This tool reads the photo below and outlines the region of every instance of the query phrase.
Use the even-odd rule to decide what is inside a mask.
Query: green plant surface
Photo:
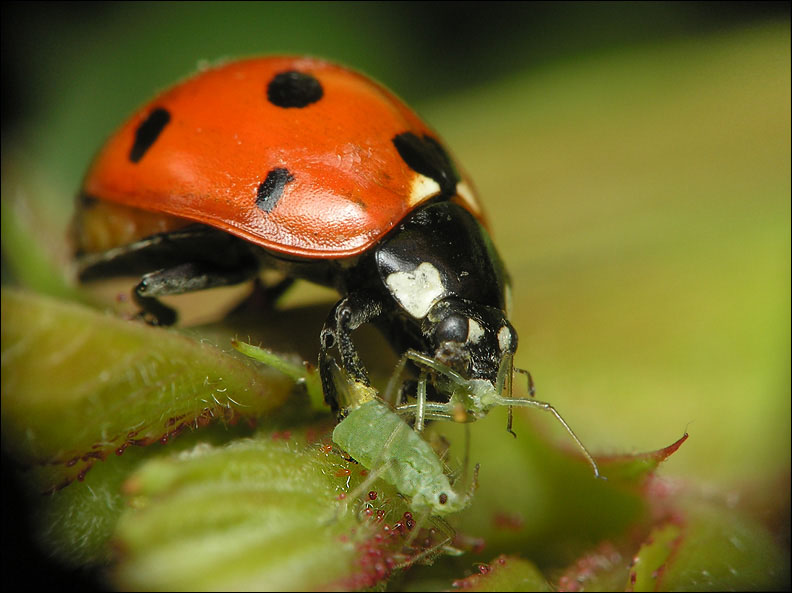
[[[106,567],[108,578],[122,589],[345,589],[371,586],[416,563],[438,560],[438,575],[452,575],[456,565],[439,560],[448,545],[479,558],[476,541],[486,542],[487,553],[517,549],[547,567],[569,563],[603,540],[626,547],[637,536],[650,534],[638,555],[649,559],[632,567],[638,586],[647,580],[642,565],[663,565],[667,581],[683,587],[701,583],[701,574],[713,575],[707,583],[723,583],[733,568],[771,585],[785,576],[777,570],[779,551],[766,530],[751,520],[730,515],[722,521],[718,504],[705,504],[689,521],[688,533],[670,560],[669,554],[653,561],[650,552],[657,546],[652,525],[688,514],[652,486],[654,472],[688,437],[656,452],[599,459],[605,480],[596,480],[580,455],[560,451],[520,420],[515,426],[522,436],[516,442],[503,430],[491,432],[492,443],[475,451],[488,451],[472,510],[451,518],[452,526],[416,512],[412,529],[404,517],[411,504],[381,479],[388,476],[374,459],[365,467],[352,461],[329,443],[332,425],[305,405],[248,438],[244,429],[211,425],[200,396],[183,404],[192,412],[185,430],[173,430],[167,439],[148,439],[115,455],[88,456],[77,480],[59,483],[70,464],[48,450],[76,451],[93,441],[112,449],[119,443],[96,435],[108,434],[108,418],[147,430],[149,417],[164,418],[162,398],[173,396],[173,365],[147,365],[143,382],[129,374],[111,392],[114,409],[78,415],[43,413],[47,406],[72,408],[61,401],[91,402],[73,379],[79,357],[56,356],[56,341],[65,353],[79,353],[70,340],[89,352],[102,351],[115,356],[91,359],[93,374],[113,369],[120,352],[157,352],[156,359],[176,361],[186,353],[201,361],[200,376],[215,377],[235,414],[222,419],[262,417],[272,405],[272,389],[286,378],[267,366],[254,366],[202,341],[127,321],[114,320],[99,333],[72,329],[98,327],[107,317],[86,307],[12,290],[3,290],[3,317],[23,323],[4,323],[3,332],[3,436],[28,434],[5,445],[30,468],[31,486],[57,484],[43,500],[38,528],[54,555],[76,566]],[[464,586],[523,591],[547,580],[534,565],[516,559],[505,564],[499,559]],[[50,388],[32,380],[29,370],[19,379],[17,369],[24,354],[34,356]],[[442,422],[433,427],[452,443],[466,440]],[[250,387],[264,381],[265,411],[252,408],[263,392]],[[613,573],[626,573],[626,561],[614,564]],[[60,321],[36,326],[31,320],[55,318]],[[81,430],[64,431],[67,423],[75,421]],[[212,382],[201,381],[202,389],[213,392]],[[31,438],[38,433],[54,435],[52,439]],[[511,476],[506,488],[497,476]],[[291,379],[278,394],[290,393]]]
[[[244,418],[255,419],[279,406],[291,392],[291,382],[278,372],[255,369],[246,360],[170,331],[152,329],[71,304],[13,290],[3,290],[2,313],[2,415],[10,420],[3,423],[3,445],[22,463],[43,468],[38,474],[40,491],[49,492],[63,488],[76,479],[82,479],[98,460],[124,453],[127,448],[166,441],[184,431],[218,420],[233,424]]]
[[[2,231],[5,280],[12,276],[25,290],[4,288],[2,316],[2,438],[4,451],[19,467],[37,507],[35,531],[46,552],[69,566],[85,567],[120,589],[339,589],[442,590],[450,587],[499,590],[782,590],[789,587],[790,357],[790,43],[788,22],[580,56],[417,104],[478,185],[493,235],[513,279],[513,323],[521,339],[516,364],[532,370],[540,398],[554,404],[599,462],[607,481],[598,481],[551,415],[515,410],[515,439],[506,432],[506,409],[468,426],[434,422],[429,440],[450,443],[449,464],[460,471],[481,464],[472,507],[443,521],[416,516],[421,537],[382,535],[402,520],[409,503],[380,479],[356,493],[365,475],[329,445],[333,418],[319,414],[290,380],[231,351],[232,336],[313,361],[320,326],[332,302],[301,285],[277,313],[175,331],[148,328],[97,310],[116,307],[95,293],[78,292],[67,283],[65,233],[71,197],[93,149],[129,109],[174,77],[172,61],[147,70],[130,66],[140,56],[119,41],[120,61],[74,59],[72,72],[47,53],[61,101],[47,97],[52,110],[15,144],[4,137]],[[386,378],[393,357],[377,342],[362,349],[377,385]],[[388,52],[368,59],[388,85]],[[110,96],[69,87],[70,79],[109,89]],[[127,64],[131,89],[109,81]],[[326,52],[355,65],[350,49]],[[78,116],[86,107],[99,113],[86,125]],[[365,509],[383,510],[381,522],[371,522]],[[690,436],[669,458],[670,448],[685,432]]]
[[[634,591],[696,591],[773,589],[787,578],[782,569],[785,559],[776,544],[756,522],[725,506],[705,505],[696,502],[687,505],[674,521],[655,528],[637,554],[630,572],[630,584]]]
[[[790,467],[789,327],[790,323],[790,61],[788,29],[748,28],[742,31],[606,56],[596,55],[513,79],[496,90],[483,88],[448,104],[429,105],[423,110],[462,158],[485,198],[495,238],[514,281],[514,323],[521,341],[514,363],[532,370],[540,399],[550,399],[588,444],[607,450],[653,449],[687,428],[694,434],[687,453],[669,461],[668,472],[721,483],[760,480]],[[632,421],[649,412],[652,423]]]
[[[518,558],[499,556],[492,564],[480,564],[478,568],[479,573],[470,576],[453,583],[454,588],[467,591],[493,592],[502,591],[549,591],[553,590],[536,567],[529,562]]]
[[[329,469],[319,448],[305,449],[296,445],[294,438],[282,442],[269,436],[237,441],[219,449],[202,444],[177,456],[150,461],[128,479],[124,488],[132,506],[121,517],[115,534],[122,553],[114,578],[124,589],[167,590],[298,590],[325,589],[358,579],[365,585],[359,561],[359,549],[372,540],[377,523],[360,523],[336,501],[345,483]],[[344,460],[337,456],[339,468]]]

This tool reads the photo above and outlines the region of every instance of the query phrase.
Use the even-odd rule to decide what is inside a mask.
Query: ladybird
[[[208,68],[166,90],[136,112],[102,147],[83,179],[73,225],[79,280],[86,281],[102,277],[133,274],[142,277],[132,292],[144,320],[166,326],[176,321],[176,313],[157,298],[257,279],[262,269],[273,268],[285,273],[288,281],[299,278],[335,288],[341,294],[320,333],[320,370],[327,403],[340,410],[327,364],[335,351],[351,379],[371,385],[352,338],[355,329],[370,322],[380,329],[399,355],[413,350],[443,363],[468,378],[496,382],[504,361],[512,361],[518,337],[506,316],[508,277],[485,227],[482,211],[470,180],[461,171],[435,132],[389,90],[361,74],[321,59],[284,56],[235,61]]]

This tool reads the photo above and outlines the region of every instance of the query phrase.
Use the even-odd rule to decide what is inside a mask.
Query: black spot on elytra
[[[135,140],[129,154],[130,161],[134,163],[138,163],[157,139],[165,127],[170,121],[170,114],[165,108],[157,108],[152,111],[145,120],[140,124],[135,133]]]
[[[392,141],[400,155],[407,165],[415,171],[436,181],[440,186],[442,195],[450,196],[456,192],[456,186],[460,178],[449,156],[441,144],[431,136],[425,135],[421,138],[410,132],[405,132],[394,137]]]
[[[282,195],[286,184],[292,181],[294,178],[286,168],[277,168],[272,170],[268,173],[266,178],[259,186],[257,192],[256,204],[258,208],[265,212],[270,212],[275,206]]]
[[[267,89],[267,96],[270,103],[281,108],[302,108],[320,100],[323,95],[323,89],[318,79],[311,75],[297,71],[287,71],[277,74],[269,83]]]

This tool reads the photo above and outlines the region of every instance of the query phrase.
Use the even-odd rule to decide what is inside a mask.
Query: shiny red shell
[[[394,147],[393,138],[407,131],[419,137],[436,136],[419,117],[384,87],[357,73],[325,61],[310,58],[274,57],[233,62],[209,68],[165,91],[133,115],[105,144],[85,177],[82,193],[89,197],[142,210],[179,217],[216,227],[270,250],[298,257],[333,258],[360,254],[380,239],[415,207],[441,192],[436,182],[410,168]],[[294,71],[307,74],[321,82],[322,97],[306,106],[285,108],[268,101],[268,86],[277,74]],[[141,127],[156,110],[166,110],[170,119],[136,162],[129,155]],[[270,171],[287,169],[289,178],[273,207],[268,211],[257,205],[257,197]],[[457,185],[458,201],[477,216],[481,215],[470,186],[465,180]]]

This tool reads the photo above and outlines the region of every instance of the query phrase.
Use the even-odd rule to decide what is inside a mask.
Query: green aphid
[[[442,462],[432,448],[419,433],[407,424],[396,411],[379,397],[375,389],[352,379],[337,366],[333,365],[332,374],[337,392],[345,402],[344,417],[334,429],[332,438],[334,443],[378,477],[393,485],[399,493],[411,499],[412,510],[442,516],[461,511],[471,503],[472,494],[460,494],[454,490]],[[248,344],[234,341],[234,347],[248,356],[279,369],[297,381],[305,384],[309,392],[322,389],[317,374],[304,365],[293,364],[270,352]]]

